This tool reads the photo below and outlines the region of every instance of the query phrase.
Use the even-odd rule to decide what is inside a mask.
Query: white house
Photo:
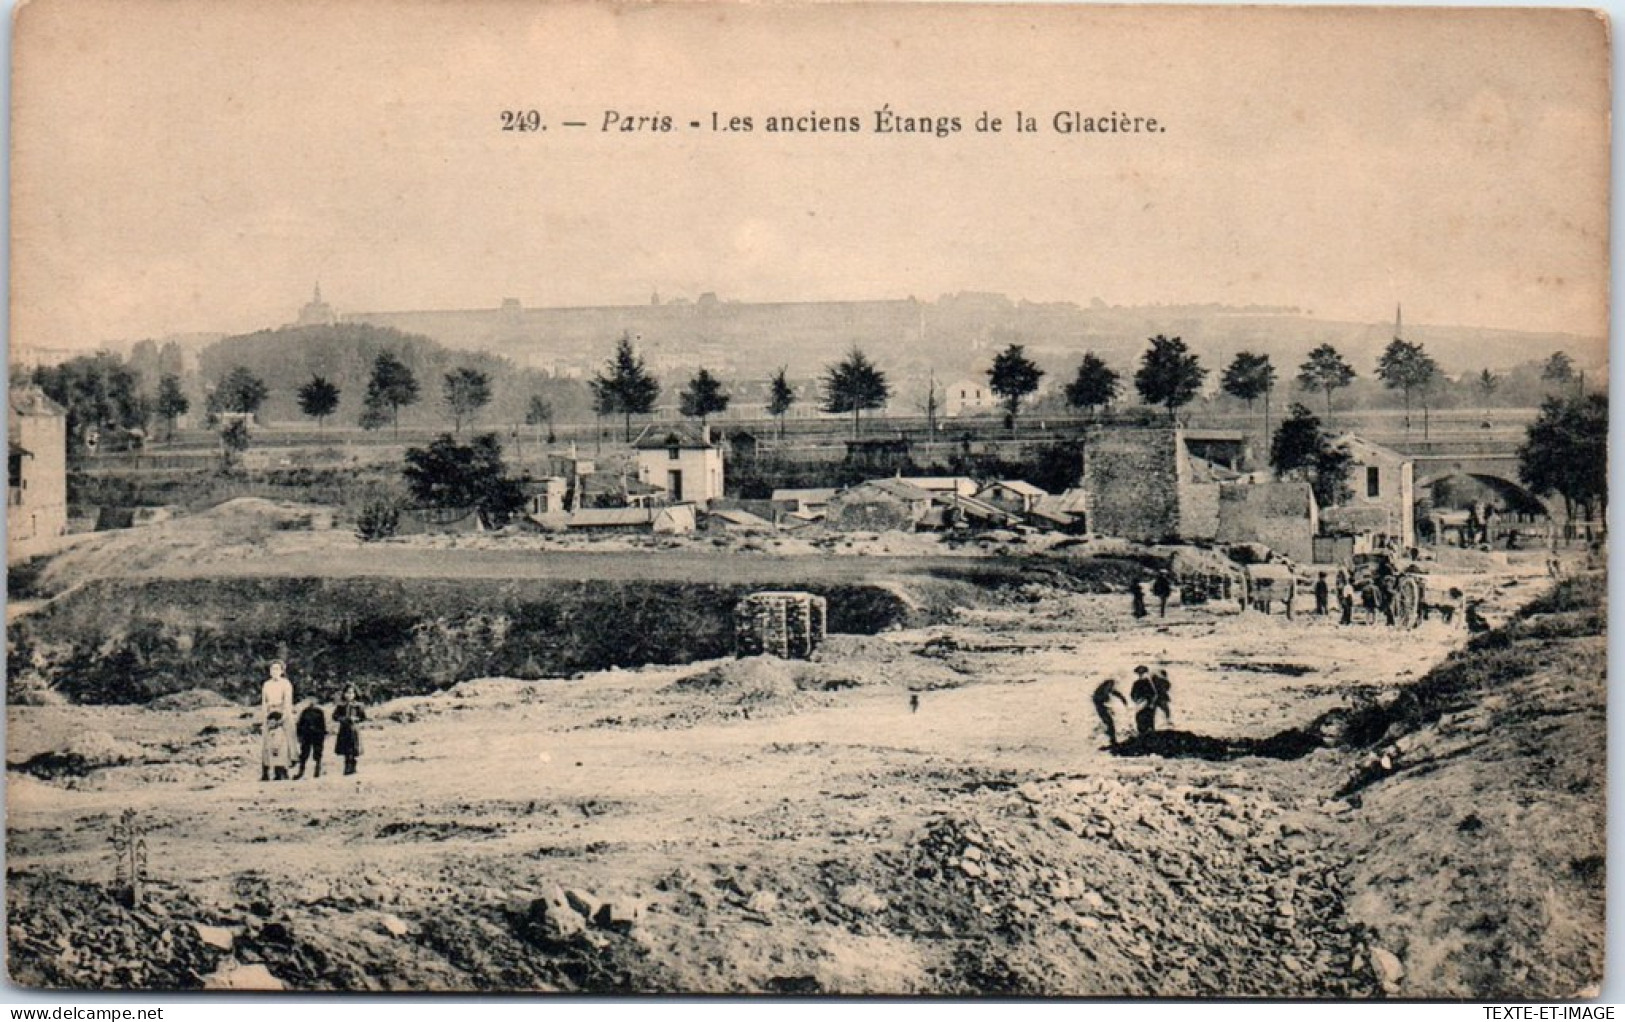
[[[663,491],[671,503],[689,502],[703,505],[724,495],[724,469],[721,449],[710,441],[709,428],[702,429],[687,423],[655,424],[646,426],[633,445],[639,480]]]
[[[999,400],[989,387],[986,381],[966,379],[955,383],[945,388],[944,397],[944,413],[950,417],[971,416],[995,413],[999,408]]]
[[[67,531],[66,457],[67,453],[66,412],[38,388],[30,386],[10,389],[8,413],[8,499],[7,518],[8,560],[24,559],[48,549],[55,538]]]

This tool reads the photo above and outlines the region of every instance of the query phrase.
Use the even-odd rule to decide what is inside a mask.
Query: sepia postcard
[[[278,991],[1524,1000],[1596,999],[1604,973],[1610,34],[1604,15],[1564,9],[319,0],[33,0],[14,16],[8,435],[5,970],[16,987],[54,991]]]

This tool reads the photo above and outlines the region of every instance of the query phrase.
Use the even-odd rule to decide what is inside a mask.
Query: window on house
[[[1368,498],[1375,498],[1380,496],[1380,469],[1375,466],[1368,466],[1366,470],[1366,490]]]
[[[668,448],[668,452],[669,460],[678,460],[680,457],[680,449],[674,446]]]

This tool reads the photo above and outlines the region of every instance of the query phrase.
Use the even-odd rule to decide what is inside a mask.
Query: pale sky
[[[968,288],[1039,300],[1293,304],[1330,318],[1383,322],[1402,301],[1408,322],[1606,333],[1608,88],[1604,24],[1585,12],[1496,10],[880,7],[627,7],[363,0],[33,0],[14,26],[13,344],[66,348],[178,332],[248,330],[288,322],[316,279],[340,311],[490,307],[511,296],[530,306],[631,303],[708,291],[743,300],[921,297]],[[1150,136],[1056,135],[1049,123],[1058,110],[1157,116],[1167,131]],[[966,130],[949,138],[872,133],[882,103],[897,113],[960,116]],[[776,136],[762,130],[769,114],[856,114],[864,133]],[[606,110],[672,116],[674,132],[625,136],[597,130]],[[753,116],[755,132],[733,136],[689,129],[712,114]],[[544,133],[502,133],[500,111],[536,108],[550,128]],[[1005,118],[997,136],[971,130],[980,110]],[[1042,132],[1015,134],[1015,110],[1037,114]]]

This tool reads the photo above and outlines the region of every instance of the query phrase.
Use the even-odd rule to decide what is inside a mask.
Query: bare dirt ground
[[[1226,744],[1306,728],[1337,708],[1389,706],[1466,638],[1459,621],[1405,632],[1236,613],[1233,604],[1173,610],[1166,621],[1132,622],[1122,597],[1054,592],[960,615],[952,625],[872,637],[834,636],[816,664],[726,660],[535,682],[493,679],[371,707],[360,774],[344,778],[330,756],[323,778],[260,784],[253,712],[198,693],[146,707],[12,706],[8,712],[8,968],[23,985],[86,987],[284,986],[300,989],[483,989],[820,993],[1315,996],[1464,996],[1461,986],[1569,997],[1600,976],[1601,833],[1573,824],[1558,855],[1568,883],[1596,886],[1596,930],[1554,891],[1538,895],[1577,948],[1550,975],[1480,950],[1472,941],[1521,921],[1464,919],[1449,898],[1480,903],[1499,859],[1530,854],[1513,829],[1519,817],[1556,811],[1538,797],[1522,809],[1479,794],[1553,753],[1537,735],[1573,727],[1601,753],[1600,680],[1563,690],[1600,712],[1544,721],[1496,766],[1470,750],[1493,739],[1461,719],[1368,755],[1327,747],[1294,759],[1111,755],[1087,697],[1098,679],[1156,661],[1171,671],[1178,731]],[[131,912],[112,900],[110,825],[127,808],[148,827],[149,881],[144,907]],[[1539,578],[1481,577],[1497,621],[1544,587]],[[1501,842],[1472,862],[1428,838],[1441,817],[1454,838]],[[1459,770],[1445,790],[1396,785],[1414,763],[1419,779]],[[1569,792],[1586,807],[1582,756]],[[1574,653],[1594,676],[1601,653]],[[1375,836],[1396,847],[1367,855]]]

